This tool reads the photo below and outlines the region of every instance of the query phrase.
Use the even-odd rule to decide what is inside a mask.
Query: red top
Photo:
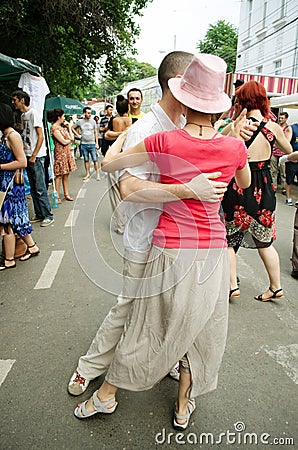
[[[145,138],[145,145],[150,158],[158,165],[161,174],[160,181],[166,184],[176,184],[187,183],[194,177],[202,173],[220,171],[223,175],[216,180],[228,182],[234,177],[235,171],[244,167],[247,160],[247,151],[243,142],[235,138],[223,136],[219,138],[213,138],[205,140],[193,137],[183,130],[176,130],[168,132],[162,132]],[[219,213],[219,203],[202,202],[198,200],[191,199],[174,201],[163,205],[163,211],[160,217],[158,225],[153,233],[152,243],[160,247],[175,248],[219,248],[226,247],[226,233],[224,224],[221,220]]]

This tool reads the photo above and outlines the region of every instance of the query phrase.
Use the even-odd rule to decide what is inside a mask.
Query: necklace
[[[199,124],[191,122],[187,122],[186,125],[190,125],[189,124],[197,126],[200,128],[199,135],[200,136],[202,136],[202,129],[203,127],[206,128],[204,127],[208,128],[212,128],[213,130],[213,126],[211,125],[207,125]]]

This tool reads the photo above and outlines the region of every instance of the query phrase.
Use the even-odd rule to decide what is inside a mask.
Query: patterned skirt
[[[252,162],[249,163],[251,171],[251,184],[249,188],[245,189],[239,188],[233,178],[223,199],[222,206],[224,213],[228,245],[233,247],[258,248],[264,248],[269,247],[276,238],[275,215],[276,203],[276,199],[274,187],[270,171],[269,161]]]

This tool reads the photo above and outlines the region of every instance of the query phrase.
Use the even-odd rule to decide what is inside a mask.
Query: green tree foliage
[[[76,97],[86,87],[94,85],[93,76],[100,66],[108,76],[116,77],[119,69],[119,61],[128,54],[134,54],[135,38],[139,35],[139,30],[134,21],[134,17],[141,14],[142,9],[152,0],[56,0],[0,0],[0,52],[9,56],[24,58],[35,64],[42,66],[43,72],[51,91],[52,95],[63,95],[69,97]]]
[[[214,25],[210,25],[206,33],[205,38],[198,43],[197,47],[201,53],[208,53],[216,55],[224,59],[227,64],[227,72],[234,72],[236,65],[237,44],[238,36],[238,30],[233,25],[228,23],[223,20],[218,20]]]
[[[121,60],[117,73],[117,75],[112,76],[108,76],[106,80],[106,88],[108,93],[112,93],[117,94],[123,89],[125,82],[134,81],[153,76],[157,74],[157,69],[152,66],[151,64],[137,61],[135,58],[126,58]]]

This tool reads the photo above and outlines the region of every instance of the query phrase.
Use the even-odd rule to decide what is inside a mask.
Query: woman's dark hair
[[[55,115],[54,110],[48,110],[47,113],[47,120],[50,124],[51,123],[55,122]]]
[[[120,116],[122,116],[126,113],[128,113],[129,108],[129,104],[127,99],[122,95],[117,95],[116,105],[116,109]]]
[[[52,122],[56,122],[58,119],[59,118],[64,114],[64,110],[60,108],[56,108],[52,111],[53,113],[53,118]]]
[[[12,108],[8,105],[3,103],[0,103],[0,130],[3,132],[6,128],[15,126],[14,125],[13,112]]]

